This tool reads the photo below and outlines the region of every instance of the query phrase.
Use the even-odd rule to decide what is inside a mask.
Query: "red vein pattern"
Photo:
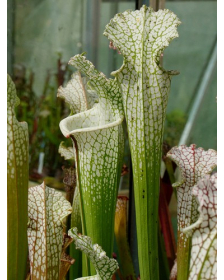
[[[211,176],[207,175],[202,179],[198,183],[193,189],[192,194],[196,196],[199,203],[198,209],[200,214],[198,221],[183,231],[193,230],[191,254],[189,280],[200,279],[204,279],[208,280],[213,279],[217,279],[217,172]]]
[[[190,256],[191,237],[187,234],[183,233],[183,229],[189,226],[197,220],[198,216],[197,204],[196,199],[192,194],[192,189],[203,176],[212,172],[212,170],[216,167],[217,157],[217,153],[215,150],[211,150],[205,151],[201,148],[197,148],[194,144],[189,147],[182,145],[179,147],[174,147],[168,152],[167,157],[174,161],[180,169],[182,180],[172,185],[177,188],[177,204],[178,226],[178,233],[177,256],[177,272],[181,280],[182,279],[188,279],[189,260]]]
[[[73,211],[70,204],[59,191],[46,187],[43,182],[41,185],[30,188],[28,195],[28,207],[29,223],[27,232],[28,238],[29,254],[31,278],[33,280],[37,279],[40,280],[50,279],[55,280],[59,279],[60,260],[63,241],[63,219]]]

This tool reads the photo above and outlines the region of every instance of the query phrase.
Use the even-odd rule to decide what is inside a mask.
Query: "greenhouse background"
[[[217,32],[217,1],[167,1],[159,1],[79,0],[32,0],[8,0],[8,25],[7,70],[16,84],[17,94],[21,101],[21,105],[17,112],[19,121],[27,121],[29,126],[30,156],[30,181],[36,181],[45,179],[49,185],[61,189],[63,174],[61,167],[66,164],[57,152],[60,142],[65,140],[61,133],[58,125],[61,119],[68,115],[69,111],[63,101],[57,99],[57,90],[60,85],[65,85],[75,69],[67,65],[68,60],[76,54],[86,52],[86,57],[101,71],[109,78],[111,72],[119,68],[122,64],[122,56],[109,47],[108,39],[103,36],[104,27],[116,13],[131,9],[139,8],[144,4],[153,6],[155,9],[162,8],[170,9],[178,16],[182,23],[178,28],[179,38],[175,39],[165,51],[163,57],[163,67],[167,70],[177,70],[181,73],[173,79],[168,104],[164,136],[164,142],[169,148],[179,144],[194,144],[205,149],[217,149],[217,114],[216,105],[217,85],[216,54]],[[120,191],[127,194],[131,184],[130,175],[122,178]],[[124,162],[131,171],[130,154],[127,139]],[[170,206],[174,221],[176,216],[175,198]],[[133,241],[132,253],[136,254],[137,250]]]
[[[29,104],[28,111],[21,113],[21,118],[25,117],[30,125],[33,121],[33,116],[39,114],[46,119],[50,117],[47,107],[53,107],[57,116],[62,113],[54,108],[59,105],[56,96],[58,86],[67,81],[74,69],[67,67],[67,60],[76,54],[86,52],[86,57],[101,71],[109,77],[111,72],[119,68],[122,64],[122,57],[115,51],[109,48],[108,39],[103,36],[104,27],[116,13],[129,9],[133,9],[144,4],[150,4],[146,1],[72,0],[61,1],[44,0],[40,1],[8,0],[8,72],[16,83],[17,88],[20,99],[26,101],[26,96],[29,96],[29,102],[34,104]],[[191,115],[195,116],[191,121],[191,129],[185,138],[186,144],[194,143],[207,149],[212,148],[217,149],[216,82],[216,51],[217,17],[216,13],[217,1],[152,1],[153,5],[159,4],[177,14],[182,23],[178,28],[179,37],[171,43],[170,47],[165,50],[163,58],[163,65],[166,70],[177,70],[181,73],[173,78],[167,111],[167,118],[164,139],[171,146],[177,145],[188,119]],[[48,128],[53,132],[58,128],[55,120],[48,120]],[[41,96],[47,96],[47,101],[38,108],[34,108]],[[48,145],[45,141],[45,136],[41,136],[39,153]],[[200,101],[196,110],[197,116],[192,109],[199,96]],[[41,134],[49,136],[47,128],[43,127]],[[52,145],[57,144],[56,140],[52,139]],[[35,162],[37,162],[37,155],[35,155]]]

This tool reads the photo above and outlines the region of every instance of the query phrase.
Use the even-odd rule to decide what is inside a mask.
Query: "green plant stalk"
[[[15,115],[15,107],[19,104],[19,100],[16,94],[15,86],[8,74],[7,79],[7,152],[8,150],[7,159],[7,234],[7,279],[13,279],[24,280],[26,277],[26,269],[28,248],[27,239],[28,206],[28,178],[29,170],[28,147],[28,127],[26,122],[18,122]]]
[[[136,279],[133,263],[130,252],[130,249],[127,238],[127,202],[128,198],[124,196],[118,196],[117,201],[115,217],[115,225],[114,229],[116,241],[120,258],[122,275],[125,280],[130,279]]]
[[[150,8],[144,6],[138,11],[127,11],[121,14],[117,14],[106,27],[104,34],[112,43],[124,57],[124,62],[120,69],[112,73],[117,79],[122,91],[123,103],[127,125],[133,166],[134,188],[136,213],[137,233],[139,262],[141,279],[145,279],[150,280],[159,279],[158,242],[158,207],[159,199],[161,150],[162,146],[163,132],[165,114],[172,75],[177,74],[175,71],[165,71],[159,64],[161,54],[164,49],[172,39],[178,36],[176,29],[180,22],[176,16],[168,10],[162,10],[155,12]]]
[[[71,226],[73,226],[73,224],[78,226],[76,229],[83,233],[86,232],[86,229],[84,221],[85,217],[83,204],[84,202],[81,195],[80,194],[81,190],[80,173],[79,158],[78,145],[77,140],[72,136],[74,135],[70,135],[71,138],[73,142],[73,150],[76,168],[77,188],[73,202],[73,209],[75,210],[74,214],[76,214],[76,217],[73,216],[71,222]],[[78,257],[79,262],[82,262],[82,276],[88,276],[90,273],[95,274],[95,270],[92,266],[92,271],[90,271],[90,265],[91,265],[86,255],[83,252],[81,255],[76,252],[75,251],[73,246],[72,250],[72,253],[76,253],[74,254]]]
[[[89,236],[92,240],[103,248],[108,256],[112,256],[114,232],[114,219],[117,193],[120,177],[123,154],[123,136],[121,124],[123,120],[123,110],[120,92],[115,80],[108,79],[101,73],[95,70],[94,66],[81,55],[77,55],[69,60],[69,64],[73,65],[82,72],[90,79],[89,83],[96,91],[99,97],[99,103],[91,109],[69,117],[61,121],[60,126],[61,130],[65,137],[71,137],[73,141],[74,152],[76,157],[77,167],[77,178],[80,194],[80,199],[82,223],[82,233]],[[95,269],[91,264],[91,275],[95,275]]]
[[[165,248],[165,245],[163,236],[160,230],[160,228],[158,228],[158,249],[159,261],[160,273],[159,277],[160,280],[164,280],[169,279],[170,271],[167,256]]]
[[[191,237],[187,238],[187,240],[183,240],[182,235],[183,235],[182,232],[178,231],[177,234],[177,238],[178,242],[177,247],[177,274],[178,280],[186,280],[188,279],[189,271],[190,258],[191,250]]]
[[[69,271],[69,279],[72,280],[82,276],[82,253],[78,250],[75,248],[75,244],[73,243],[72,243],[69,248],[69,253],[75,260],[75,264],[71,266],[70,270]],[[73,206],[72,204],[73,209],[71,217],[71,228],[75,227],[77,228],[79,233],[83,232],[82,231],[81,219],[80,210],[80,199],[79,188],[76,186],[73,202]]]

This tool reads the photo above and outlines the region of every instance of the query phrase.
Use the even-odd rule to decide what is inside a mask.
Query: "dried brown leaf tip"
[[[63,166],[62,168],[64,173],[64,177],[63,182],[65,187],[66,195],[67,200],[72,204],[74,195],[74,193],[76,185],[76,169],[74,167],[66,168]]]
[[[73,237],[72,239],[67,233],[63,233],[63,238],[62,253],[64,251],[65,253],[65,251],[68,247],[73,241]]]
[[[128,172],[129,174],[129,170],[128,167],[124,164],[123,164],[121,172],[121,176],[123,176],[127,174]]]
[[[112,41],[111,40],[109,44],[109,48],[110,48],[114,50],[117,50],[118,54],[122,54],[121,53],[117,48],[118,47],[114,46]]]
[[[76,171],[74,167],[66,168],[63,166],[62,168],[64,172],[64,176],[63,183],[64,183],[66,187],[70,188],[74,188],[76,185]]]
[[[68,271],[69,271],[71,265],[74,264],[75,260],[64,252],[63,251],[61,258],[60,271],[59,276],[59,280],[64,280],[66,276]]]
[[[64,280],[67,273],[70,268],[71,265],[74,264],[75,261],[76,260],[71,257],[65,252],[69,245],[73,242],[73,238],[71,238],[68,234],[64,233],[63,234],[63,242],[62,247],[61,260],[60,265],[59,280]]]

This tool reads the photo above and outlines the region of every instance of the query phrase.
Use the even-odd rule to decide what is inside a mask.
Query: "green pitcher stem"
[[[158,246],[159,262],[160,274],[160,278],[158,279],[164,280],[168,280],[170,275],[170,270],[167,255],[165,247],[164,239],[160,229],[158,225]]]
[[[80,173],[79,158],[79,154],[77,141],[73,135],[70,136],[73,142],[73,147],[76,165],[77,187],[78,185],[79,191],[79,206],[81,217],[81,222],[82,234],[85,235],[86,233],[86,225],[84,212],[83,201],[81,185],[80,178]],[[82,254],[82,273],[84,276],[93,275],[95,274],[95,271],[93,267],[92,269],[92,273],[90,267],[90,263],[86,255],[84,254]]]
[[[134,192],[135,198],[136,216],[137,234],[138,246],[139,264],[141,273],[140,275],[141,279],[159,279],[159,271],[158,248],[158,214],[159,192],[159,183],[160,169],[158,164],[157,167],[155,162],[159,163],[160,157],[151,157],[139,158],[137,152],[134,157],[132,154],[133,165],[134,185],[135,187]],[[155,165],[147,166],[146,161],[149,162],[155,163]],[[140,165],[143,168],[139,168]]]
[[[190,258],[191,250],[191,238],[189,238],[186,240],[182,240],[181,241],[180,236],[178,231],[178,238],[179,242],[177,244],[177,262],[178,266],[177,273],[177,279],[180,280],[186,280],[188,279],[189,271]]]
[[[72,280],[82,276],[82,253],[78,250],[75,248],[75,244],[73,242],[69,247],[69,255],[73,258],[75,259],[75,265],[72,265],[69,271],[69,279]],[[78,186],[77,187],[75,190],[73,202],[73,206],[72,204],[73,210],[71,216],[71,228],[75,227],[77,228],[79,233],[83,232],[82,231],[80,202],[80,195],[79,191]]]

